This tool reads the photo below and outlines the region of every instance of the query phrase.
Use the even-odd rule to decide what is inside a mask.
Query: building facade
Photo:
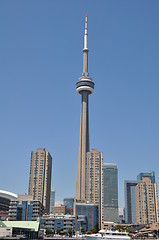
[[[9,209],[10,201],[15,200],[17,200],[17,194],[12,193],[4,190],[0,190],[0,211],[9,211]]]
[[[88,73],[88,57],[87,36],[87,17],[86,15],[85,24],[84,44],[83,55],[83,71],[82,75],[78,80],[76,84],[76,90],[81,96],[81,111],[80,130],[79,143],[78,162],[77,175],[76,184],[76,188],[75,199],[78,200],[86,200],[86,193],[85,189],[86,181],[86,175],[85,171],[86,167],[86,161],[87,151],[88,153],[90,148],[89,143],[89,112],[88,108],[89,106],[88,101],[89,95],[93,93],[94,89],[94,83],[90,77]]]
[[[91,231],[89,230],[96,229],[98,232],[99,227],[98,226],[98,204],[92,204],[80,203],[76,203],[75,209],[76,223],[76,231],[79,231],[81,227],[86,231]]]
[[[6,220],[8,218],[9,210],[10,202],[12,201],[17,200],[17,195],[11,192],[9,192],[4,190],[0,190],[0,220]]]
[[[63,201],[63,202],[66,207],[66,214],[70,214],[73,215],[74,202],[74,198],[65,198]]]
[[[46,212],[50,213],[49,212],[50,208],[50,201],[51,183],[52,163],[52,158],[49,152],[47,150],[46,152],[44,148],[38,148],[37,151],[32,151],[31,154],[30,170],[29,185],[29,189],[28,194],[33,196],[33,200],[36,200],[41,202],[45,208]]]
[[[86,202],[89,203],[98,204],[98,225],[100,229],[102,220],[101,216],[102,208],[102,176],[103,158],[103,153],[98,151],[97,149],[92,149],[92,151],[87,153],[86,164],[86,187],[85,185],[86,193]]]
[[[42,216],[44,212],[44,208],[40,201],[33,200],[33,197],[30,195],[18,195],[18,199],[10,202],[9,213],[9,221],[34,221],[38,218]]]
[[[136,197],[136,211],[137,223],[140,224],[149,224],[153,223],[158,222],[158,195],[157,184],[155,181],[155,173],[153,172],[149,173],[140,173],[137,177],[138,184],[137,184],[135,189]]]
[[[54,233],[62,232],[63,233],[67,233],[71,228],[72,232],[72,235],[75,231],[75,216],[69,215],[60,215],[48,214],[50,215],[46,215],[41,219],[44,223],[44,225],[45,229],[49,229]]]
[[[54,212],[55,200],[55,189],[52,189],[50,195],[50,213],[53,213]]]
[[[59,215],[65,215],[66,213],[66,206],[62,204],[58,204],[60,205],[56,205],[54,208],[54,214]]]
[[[104,163],[103,166],[103,199],[102,218],[102,222],[104,225],[104,222],[117,222],[119,221],[118,214],[118,171],[117,166],[116,164],[108,163]]]
[[[137,223],[136,218],[136,201],[135,188],[137,184],[137,181],[133,181],[127,180],[128,181],[124,181],[124,187],[125,203],[125,222],[128,223],[133,224]]]

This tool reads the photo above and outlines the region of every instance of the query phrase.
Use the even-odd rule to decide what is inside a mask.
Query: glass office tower
[[[124,180],[124,187],[125,203],[125,221],[126,223],[130,223],[131,225],[131,223],[135,224],[136,222],[136,201],[135,188],[137,184],[137,181],[126,180],[125,182]]]
[[[119,221],[118,212],[118,171],[117,166],[116,164],[108,163],[104,163],[103,166],[103,218],[103,222],[117,222]]]
[[[50,196],[50,213],[53,213],[54,212],[55,200],[55,191],[54,187],[51,191]]]

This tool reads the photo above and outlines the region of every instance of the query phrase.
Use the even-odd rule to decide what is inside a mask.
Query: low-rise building
[[[8,213],[11,200],[12,201],[17,200],[17,195],[11,192],[6,191],[2,190],[0,190],[0,220],[3,221],[1,220],[6,220],[8,217]]]
[[[83,228],[85,232],[94,229],[97,231],[98,231],[98,204],[93,204],[81,203],[77,203],[75,204],[75,208],[76,226],[76,231],[78,231],[82,228]]]
[[[18,196],[17,200],[13,201],[10,202],[9,213],[9,220],[12,221],[33,221],[37,220],[37,218],[42,216],[44,212],[44,208],[40,201],[34,200],[33,199],[31,195],[26,195],[27,194],[23,195],[18,195]]]
[[[61,214],[64,215],[66,214],[66,206],[62,204],[54,206],[54,214],[61,215]]]
[[[28,239],[37,239],[39,234],[39,221],[0,221],[0,236],[3,240],[6,237],[10,237],[6,239],[8,239],[12,237],[13,235],[15,236],[22,235]]]
[[[75,232],[75,216],[66,214],[67,215],[58,215],[50,214],[48,215],[44,215],[41,219],[40,217],[40,222],[42,222],[44,226],[45,229],[48,229],[52,231],[52,233],[58,233],[56,232],[67,233],[71,228],[72,232]]]

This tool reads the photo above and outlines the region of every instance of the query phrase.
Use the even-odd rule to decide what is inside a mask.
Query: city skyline
[[[159,31],[158,27],[159,21],[158,11],[159,3],[155,1],[135,1],[131,2],[123,1],[101,1],[101,5],[96,1],[70,1],[66,2],[56,1],[45,3],[41,1],[35,2],[9,2],[0,1],[1,34],[2,38],[0,48],[1,54],[0,63],[1,95],[0,93],[1,111],[0,128],[1,134],[0,142],[1,148],[0,189],[6,190],[20,194],[27,192],[30,160],[30,151],[41,147],[47,149],[53,157],[52,187],[56,187],[56,197],[57,201],[67,197],[75,196],[79,136],[80,104],[79,97],[75,91],[75,85],[77,78],[81,75],[84,19],[86,11],[88,15],[89,45],[90,52],[89,65],[89,71],[96,84],[96,92],[91,96],[90,107],[90,124],[91,142],[90,149],[95,148],[103,152],[104,163],[116,163],[118,167],[119,181],[119,206],[124,207],[124,180],[135,180],[138,172],[149,172],[155,170],[157,183],[159,181],[158,159],[159,155],[158,145],[159,133],[158,123],[159,119],[158,105],[159,101],[158,90],[159,85],[158,76]]]

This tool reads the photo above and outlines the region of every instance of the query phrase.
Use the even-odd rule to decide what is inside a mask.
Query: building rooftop
[[[0,190],[0,196],[6,198],[10,199],[11,200],[16,200],[17,198],[17,194],[15,194],[11,192],[3,190]]]
[[[31,229],[35,231],[36,233],[39,229],[39,222],[37,221],[0,221],[0,227],[7,227],[18,228]]]

